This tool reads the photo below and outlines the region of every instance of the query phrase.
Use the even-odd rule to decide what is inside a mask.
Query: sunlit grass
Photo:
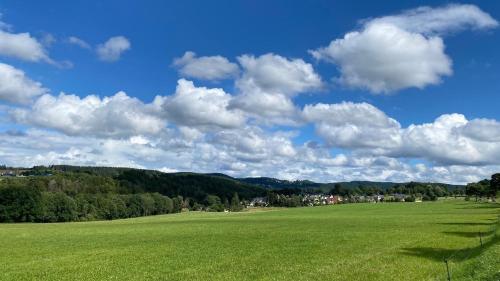
[[[492,238],[499,211],[498,206],[459,201],[442,201],[425,203],[350,204],[320,207],[237,213],[200,213],[196,212],[112,221],[79,223],[45,224],[0,224],[0,265],[0,280],[445,280],[444,258],[458,251],[450,260],[452,275],[457,278],[474,278],[467,275],[476,261],[499,251],[499,245],[494,241],[478,249],[479,239],[474,233],[483,232],[485,244]],[[493,267],[486,268],[486,275],[499,270],[493,257]],[[468,257],[465,249],[476,251]]]

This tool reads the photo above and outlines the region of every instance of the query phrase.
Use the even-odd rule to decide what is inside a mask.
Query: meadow
[[[332,206],[258,210],[238,213],[220,213],[194,212],[109,221],[41,224],[0,224],[0,280],[446,280],[446,269],[442,258],[448,258],[452,280],[500,280],[500,249],[498,223],[500,205],[452,200],[435,202],[409,203],[349,204]],[[478,232],[482,232],[483,245],[481,248]]]

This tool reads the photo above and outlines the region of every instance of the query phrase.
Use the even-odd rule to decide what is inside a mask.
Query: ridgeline
[[[396,183],[374,182],[320,183],[309,181],[290,181],[271,178],[235,178],[222,174],[176,173],[165,173],[157,171],[127,168],[70,166],[66,165],[56,165],[48,167],[38,166],[31,168],[16,168],[0,166],[0,222],[49,222],[103,220],[180,212],[183,209],[213,211],[222,211],[226,210],[237,211],[245,207],[253,198],[274,195],[282,195],[297,203],[292,206],[302,205],[301,196],[308,194],[334,194],[347,197],[355,195],[370,195],[392,193],[420,194],[428,195],[429,200],[442,196],[464,194],[464,186],[459,186],[436,183]]]

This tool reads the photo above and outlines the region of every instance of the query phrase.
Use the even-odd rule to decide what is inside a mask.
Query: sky
[[[500,4],[495,1],[452,2],[446,1],[387,1],[382,5],[375,1],[216,1],[102,1],[4,1],[0,2],[0,165],[24,166],[62,164],[134,167],[165,171],[219,172],[238,177],[265,176],[293,180],[299,179],[326,182],[361,180],[386,181],[432,181],[461,184],[488,178],[500,169],[500,29]]]

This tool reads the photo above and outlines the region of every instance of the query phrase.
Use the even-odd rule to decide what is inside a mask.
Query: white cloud
[[[407,157],[421,157],[441,164],[454,165],[452,164],[469,165],[500,164],[500,160],[497,155],[500,155],[500,123],[478,119],[468,121],[463,114],[446,114],[439,117],[432,123],[416,125],[411,125],[402,132],[403,144],[400,151],[395,152]]]
[[[90,44],[89,44],[85,41],[79,38],[74,36],[71,36],[67,38],[67,42],[71,44],[73,44],[81,48],[85,49],[89,49],[91,48]]]
[[[230,62],[227,58],[220,56],[208,56],[196,57],[195,52],[187,51],[182,57],[174,59],[173,65],[177,68],[181,76],[206,80],[220,80],[235,77],[239,71],[238,65]]]
[[[249,55],[243,55],[237,58],[244,71],[242,78],[237,82],[237,86],[244,91],[248,88],[258,88],[264,92],[275,93],[279,93],[291,96],[302,92],[319,89],[322,85],[321,78],[314,70],[311,64],[305,62],[301,59],[288,59],[278,55],[270,53],[257,57]]]
[[[123,53],[131,48],[131,45],[128,39],[123,36],[117,36],[109,38],[106,42],[102,43],[104,44],[99,44],[96,49],[99,59],[103,61],[111,62],[119,60]]]
[[[219,149],[237,159],[237,161],[249,162],[276,161],[279,159],[289,159],[297,154],[297,152],[289,137],[285,134],[279,132],[275,133],[267,133],[259,127],[247,126],[237,130],[227,130],[216,133],[211,141],[213,143],[221,146]]]
[[[227,108],[232,96],[228,94],[221,89],[215,88],[210,89],[205,87],[195,87],[193,82],[183,79],[179,79],[175,94],[164,98],[163,104],[163,108],[168,120],[174,121],[177,125],[196,127],[196,128],[205,127],[214,127],[225,128],[238,127],[243,125],[245,121],[243,114],[237,110],[230,110]]]
[[[11,25],[6,23],[1,20],[1,19],[3,16],[2,12],[1,14],[0,12],[0,30],[11,31],[12,31],[12,27]]]
[[[474,139],[479,141],[492,142],[500,142],[500,122],[490,119],[475,119],[468,122],[462,129],[462,133],[469,138]]]
[[[368,25],[361,31],[356,31],[346,34],[344,38],[332,41],[328,47],[315,50],[311,52],[315,58],[332,62],[339,65],[340,74],[339,82],[346,86],[366,89],[376,93],[387,93],[410,87],[422,88],[431,84],[438,84],[443,76],[452,75],[451,61],[444,52],[444,45],[442,39],[438,37],[427,38],[421,34],[408,32],[394,25],[377,23]]]
[[[389,23],[411,32],[430,34],[440,34],[450,32],[459,31],[467,29],[486,29],[498,27],[498,22],[488,14],[483,11],[474,5],[451,4],[446,6],[434,8],[428,7],[421,7],[403,12],[402,14],[377,18],[372,21],[378,23]]]
[[[258,89],[254,89],[254,91],[248,92],[244,92],[233,99],[230,104],[230,109],[240,109],[246,112],[250,116],[257,119],[260,123],[264,123],[268,125],[275,124],[292,125],[297,124],[298,121],[299,111],[294,104],[291,98],[281,93],[273,93],[263,92]]]
[[[350,148],[368,148],[388,149],[397,147],[401,144],[400,131],[400,125],[396,120],[389,118],[386,114],[370,104],[362,103],[343,102],[339,104],[326,104],[306,105],[303,111],[304,119],[310,122],[315,122],[317,134],[323,138],[329,146],[345,147]]]
[[[167,167],[163,167],[157,170],[164,173],[175,173],[179,172],[178,170],[169,168]]]
[[[62,68],[70,68],[74,65],[69,61],[55,61],[50,57],[46,48],[49,47],[57,41],[55,37],[50,33],[45,33],[42,35],[40,40],[34,37],[29,32],[19,33],[14,33],[11,25],[5,23],[0,20],[0,52],[0,56],[10,57],[30,62],[44,62]],[[2,15],[0,12],[0,18],[1,20]]]
[[[15,68],[11,65],[0,63],[0,101],[6,101],[11,103],[26,104],[30,103],[32,99],[48,92],[48,90],[43,87],[41,83],[34,81],[27,77],[23,71]]]
[[[236,82],[236,86],[240,93],[231,103],[231,107],[241,109],[263,122],[283,124],[291,124],[296,123],[296,119],[298,112],[293,103],[291,98],[300,93],[317,90],[322,87],[322,82],[320,77],[314,70],[311,64],[305,62],[301,59],[288,59],[278,55],[272,54],[266,54],[259,57],[247,55],[240,56],[238,60],[243,69],[243,74]]]
[[[267,132],[257,127],[248,126],[240,129],[221,131],[208,139],[202,138],[188,145],[178,145],[183,141],[180,135],[174,132],[167,132],[163,135],[144,137],[132,137],[128,139],[102,139],[86,136],[69,136],[54,132],[33,129],[20,133],[0,132],[0,145],[10,149],[0,151],[0,157],[5,165],[25,166],[59,164],[117,166],[157,169],[167,171],[222,172],[234,176],[266,176],[289,179],[308,179],[323,182],[359,180],[398,181],[434,181],[454,183],[464,183],[486,178],[500,170],[500,165],[471,166],[463,165],[429,165],[428,163],[408,164],[397,159],[385,156],[362,156],[346,154],[332,155],[329,149],[307,143],[301,146],[292,144],[290,133],[278,132]],[[166,168],[165,163],[170,163]]]
[[[500,154],[500,124],[497,120],[478,119],[468,120],[462,114],[444,114],[431,123],[411,125],[406,128],[401,128],[400,123],[389,117],[383,112],[371,105],[364,103],[357,104],[346,102],[339,104],[328,104],[306,105],[303,111],[304,119],[315,124],[316,132],[324,141],[328,147],[334,147],[349,148],[359,156],[366,155],[383,156],[401,158],[412,158],[423,159],[439,165],[500,165],[500,159],[496,156]]]
[[[413,87],[421,89],[429,85],[438,84],[444,76],[450,76],[452,72],[452,61],[444,52],[445,46],[439,34],[466,29],[483,29],[496,27],[498,23],[490,16],[473,5],[450,5],[445,7],[435,8],[423,7],[408,11],[398,15],[376,18],[365,21],[361,29],[347,33],[343,38],[331,41],[329,46],[310,51],[314,58],[337,64],[341,75],[337,79],[343,86],[366,89],[374,93],[388,93]]]
[[[42,61],[50,63],[54,63],[53,62],[48,55],[46,50],[42,44],[35,38],[30,35],[30,33],[12,33],[5,30],[0,29],[0,55],[14,58],[32,62],[38,62]]]
[[[11,115],[14,120],[19,123],[54,129],[69,135],[79,135],[117,138],[138,135],[152,135],[160,133],[164,128],[166,124],[162,119],[157,116],[157,110],[153,104],[145,104],[135,98],[129,97],[123,92],[119,92],[113,96],[100,99],[99,97],[92,95],[81,98],[75,95],[69,95],[62,93],[56,97],[47,94],[40,97],[29,110],[20,108],[11,111]]]
[[[27,105],[36,98],[33,104],[25,107],[4,105],[0,108],[0,117],[4,122],[8,113],[12,121],[28,126],[26,131],[19,130],[18,124],[7,124],[0,133],[0,146],[9,148],[0,151],[1,164],[20,166],[59,164],[119,166],[149,168],[165,171],[223,172],[233,176],[267,176],[290,179],[309,179],[317,181],[369,180],[400,181],[418,180],[463,183],[487,177],[500,169],[500,122],[490,119],[468,119],[460,114],[446,114],[429,123],[411,125],[405,128],[378,108],[366,103],[351,103],[306,105],[302,111],[292,101],[299,94],[320,90],[324,83],[310,64],[301,59],[289,59],[272,53],[260,56],[242,55],[238,59],[239,66],[220,56],[197,56],[192,52],[186,52],[183,57],[173,60],[181,75],[206,80],[235,79],[236,97],[218,88],[197,87],[190,81],[179,79],[175,94],[156,98],[152,103],[145,103],[122,92],[109,97],[67,95],[51,96],[41,84],[28,78],[21,70],[0,62],[0,100]],[[314,57],[339,64],[341,74],[340,81],[348,86],[365,88],[375,92],[389,92],[410,87],[422,88],[439,82],[444,76],[451,75],[451,61],[444,52],[442,34],[467,29],[494,28],[499,23],[473,5],[452,5],[441,8],[420,8],[397,15],[366,20],[361,29],[346,34],[343,39],[334,40],[328,47],[312,51]],[[0,35],[9,40],[8,44],[0,40],[0,53],[30,61],[51,61],[40,42],[27,33],[13,34],[10,26],[0,22]],[[98,46],[96,50],[101,60],[116,61],[131,45],[125,37],[117,36]],[[312,122],[322,142],[307,141],[300,144],[299,131],[281,131],[260,125],[297,125]],[[89,50],[88,43],[76,37],[69,37],[67,42]]]

